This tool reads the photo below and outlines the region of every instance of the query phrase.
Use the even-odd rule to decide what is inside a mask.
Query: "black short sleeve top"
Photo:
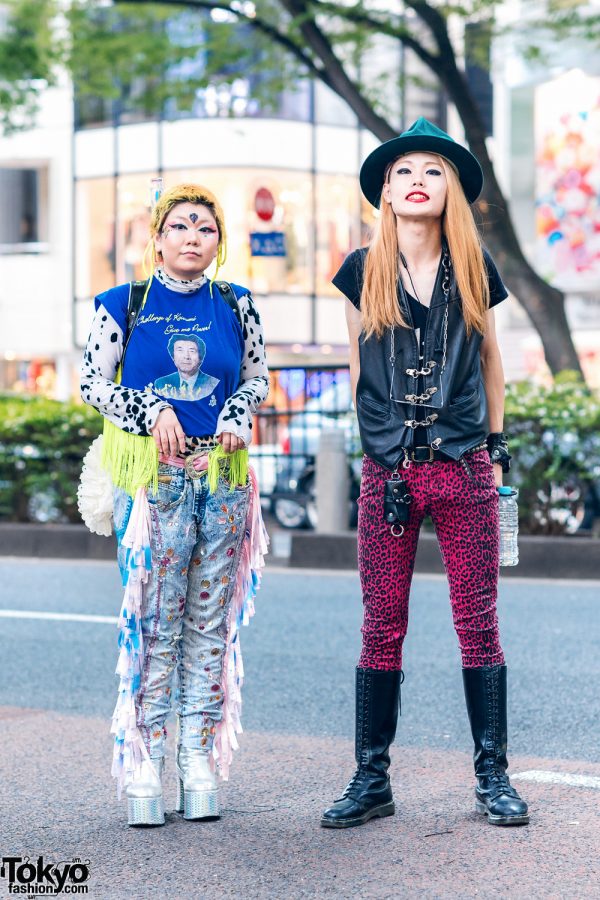
[[[346,258],[332,280],[333,284],[345,295],[356,308],[360,310],[360,299],[363,281],[364,265],[368,248],[361,248],[350,253]],[[490,293],[490,309],[497,305],[508,297],[508,292],[488,251],[484,247],[483,254],[487,271]],[[416,304],[417,317],[420,319],[427,311],[427,307],[423,307],[416,299],[407,294],[411,307],[411,312],[415,313],[414,305]],[[424,322],[419,322],[413,317],[416,327],[420,327]]]

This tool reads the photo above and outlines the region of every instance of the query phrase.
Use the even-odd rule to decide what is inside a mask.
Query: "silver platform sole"
[[[219,818],[218,792],[217,788],[203,791],[185,791],[182,780],[178,777],[178,787],[176,807],[177,812],[183,812],[184,819],[191,820],[195,820],[209,818]]]
[[[133,826],[143,825],[152,826],[157,826],[165,824],[164,807],[164,802],[162,796],[153,798],[127,798],[128,810],[128,825]]]

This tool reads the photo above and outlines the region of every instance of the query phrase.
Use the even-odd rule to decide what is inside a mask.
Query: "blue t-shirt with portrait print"
[[[243,335],[235,313],[222,297],[216,285],[212,285],[212,297],[208,280],[194,293],[175,293],[154,278],[127,347],[121,380],[121,384],[138,390],[149,390],[168,401],[172,406],[187,436],[215,435],[218,418],[225,402],[238,388],[244,349]],[[125,334],[130,285],[126,282],[95,297],[96,311],[102,304]],[[237,299],[248,293],[247,289],[231,284]]]

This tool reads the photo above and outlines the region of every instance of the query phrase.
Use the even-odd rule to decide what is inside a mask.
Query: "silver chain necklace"
[[[451,259],[448,250],[444,247],[442,255],[443,276],[441,285],[445,300],[445,306],[443,322],[442,362],[441,367],[440,378],[445,369],[447,357],[448,313],[448,305],[451,282]],[[390,361],[392,369],[392,386],[394,377],[395,363],[395,327],[390,325]],[[421,375],[430,375],[432,368],[436,365],[435,361],[429,361],[422,368],[407,370],[407,374],[417,377]],[[421,302],[418,297],[408,268],[403,258],[403,263],[408,273],[417,301]],[[400,278],[402,290],[406,298],[403,284]]]

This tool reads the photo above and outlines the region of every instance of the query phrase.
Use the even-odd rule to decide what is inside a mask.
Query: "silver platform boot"
[[[164,767],[164,757],[143,761],[139,772],[132,782],[127,786],[126,791],[128,810],[128,822],[129,826],[146,825],[163,825],[165,821],[164,814],[164,805],[161,781]]]
[[[209,756],[206,750],[193,749],[181,746],[178,751],[177,758],[178,792],[176,810],[183,813],[185,819],[192,820],[208,818],[219,818],[218,791],[216,776],[210,769]]]

